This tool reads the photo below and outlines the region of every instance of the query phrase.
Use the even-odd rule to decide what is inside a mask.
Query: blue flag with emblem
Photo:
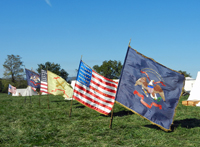
[[[148,120],[153,124],[158,126],[162,129],[166,131],[171,130],[171,124],[173,123],[173,119],[177,105],[183,89],[184,85],[185,77],[181,74],[164,66],[157,62],[152,59],[145,56],[133,49],[129,45],[122,70],[118,87],[115,100],[118,103],[137,114],[144,118]]]
[[[26,73],[27,83],[28,85],[34,88],[40,88],[40,75],[37,73],[36,73],[33,71],[26,69],[25,68]]]

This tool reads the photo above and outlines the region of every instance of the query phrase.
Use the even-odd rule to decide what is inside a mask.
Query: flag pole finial
[[[129,45],[128,45],[130,48],[131,39],[130,37]]]

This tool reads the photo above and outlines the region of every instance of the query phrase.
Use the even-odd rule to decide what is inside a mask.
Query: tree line
[[[12,55],[7,55],[7,58],[4,63],[3,66],[5,70],[3,75],[5,76],[2,78],[0,78],[0,92],[8,93],[8,85],[10,84],[18,88],[25,88],[29,85],[27,85],[27,81],[25,77],[24,66],[20,56],[11,54]],[[119,61],[113,60],[115,61],[110,60],[108,61],[103,61],[102,65],[94,65],[93,68],[96,72],[107,78],[112,79],[119,79],[120,77],[121,71],[123,66],[121,62]],[[71,81],[68,81],[68,75],[69,75],[65,70],[61,68],[60,64],[55,63],[53,62],[49,62],[49,61],[43,64],[38,64],[38,68],[36,69],[39,74],[41,73],[41,69],[46,70],[48,70],[58,75],[64,79],[69,83],[71,83]],[[185,77],[191,77],[191,75],[185,71],[178,70],[180,71],[177,71],[185,75]]]

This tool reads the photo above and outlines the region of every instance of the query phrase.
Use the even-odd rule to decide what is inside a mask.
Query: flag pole
[[[113,107],[111,112],[111,116],[109,128],[112,129],[112,125],[113,117],[114,105],[113,103]]]
[[[40,67],[40,89],[41,87],[41,65]],[[39,106],[40,108],[40,103],[41,93],[39,90]]]
[[[130,37],[129,45],[128,45],[130,48],[131,39]]]
[[[48,109],[50,109],[49,102],[49,98],[48,94],[47,92],[48,103]],[[47,83],[48,81],[48,67],[47,69]],[[48,93],[48,85],[47,87],[47,91]]]
[[[72,96],[70,108],[69,117],[71,117],[72,108],[73,96]]]
[[[72,96],[70,108],[69,117],[71,117],[72,108],[73,96]],[[81,56],[81,61],[82,59],[82,54]],[[78,71],[77,74],[78,76]],[[74,89],[73,92],[74,94]],[[80,65],[79,64],[79,66],[80,66]],[[77,77],[76,78],[77,80]],[[75,82],[75,84],[76,84],[76,83]]]
[[[26,96],[25,94],[25,98],[24,102],[26,103]],[[25,72],[26,75],[26,69],[24,64]],[[27,74],[26,76],[26,81],[27,79]],[[21,93],[20,94],[21,96]]]

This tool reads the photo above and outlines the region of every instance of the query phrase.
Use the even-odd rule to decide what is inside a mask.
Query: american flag
[[[35,92],[36,90],[36,88],[32,87],[31,87]]]
[[[100,113],[107,115],[111,112],[113,106],[115,101],[115,97],[118,83],[114,81],[104,77],[100,75],[93,70],[83,62],[81,60],[79,67],[78,75],[77,76],[76,83],[74,88],[73,97],[75,99],[84,105]]]
[[[40,92],[47,93],[48,93],[48,89],[47,76],[47,71],[41,69],[41,79]]]
[[[16,87],[13,86],[9,84],[8,91],[8,92],[13,93],[15,94],[16,92]]]

